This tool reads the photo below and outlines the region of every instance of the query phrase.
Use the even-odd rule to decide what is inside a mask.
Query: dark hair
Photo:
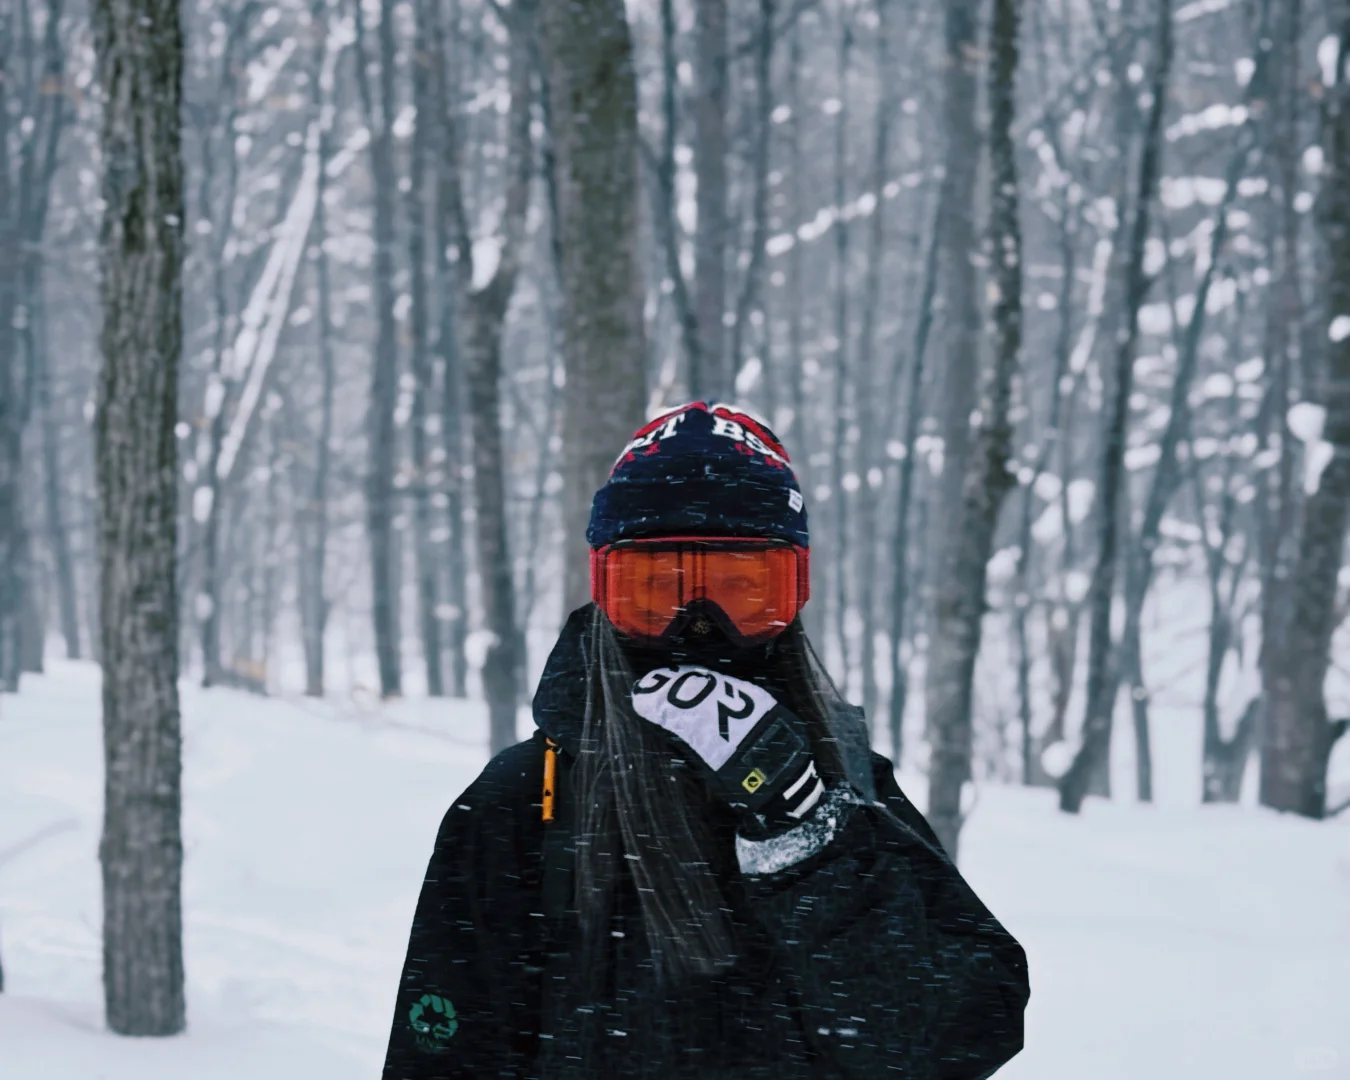
[[[577,856],[576,901],[581,920],[583,971],[594,982],[607,949],[617,893],[625,867],[634,885],[657,978],[671,984],[689,976],[714,974],[736,962],[736,941],[713,861],[715,849],[707,806],[707,793],[694,771],[675,754],[665,734],[635,716],[630,694],[636,675],[614,628],[597,608],[581,642],[586,671],[584,726],[574,788]],[[843,702],[797,620],[766,648],[764,673],[782,702],[807,722],[820,773],[831,786],[843,780],[845,767],[830,722]]]

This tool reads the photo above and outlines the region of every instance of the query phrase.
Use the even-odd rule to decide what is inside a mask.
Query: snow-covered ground
[[[365,707],[185,688],[185,921],[190,1032],[170,1040],[120,1040],[101,1031],[98,848],[101,782],[97,671],[92,666],[58,662],[0,705],[0,943],[8,988],[0,1000],[0,1076],[7,1080],[183,1080],[247,1077],[251,1080],[376,1078],[411,912],[439,816],[483,764],[485,716],[479,707],[414,701]],[[1152,808],[1092,802],[1078,820],[1058,815],[1051,793],[984,786],[963,840],[963,867],[974,885],[1029,950],[1033,986],[1026,1051],[1001,1074],[1011,1080],[1339,1080],[1350,1076],[1350,819],[1316,825],[1247,808],[1196,807],[1198,731],[1189,710],[1158,716],[1159,804]]]

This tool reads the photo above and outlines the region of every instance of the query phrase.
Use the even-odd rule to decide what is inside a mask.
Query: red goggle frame
[[[809,549],[782,542],[726,537],[668,537],[625,541],[590,551],[592,597],[614,626],[625,635],[646,639],[660,638],[691,603],[702,600],[716,606],[744,641],[764,640],[779,634],[792,622],[809,598]]]

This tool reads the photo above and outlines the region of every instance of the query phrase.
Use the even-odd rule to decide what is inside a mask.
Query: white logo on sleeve
[[[804,503],[804,499],[802,493],[797,490],[790,490],[788,499],[790,507],[794,511],[799,512],[803,509]]]
[[[696,666],[681,666],[676,668],[659,668],[648,673],[635,684],[632,695],[633,707],[640,717],[666,729],[684,741],[715,771],[722,767],[756,725],[776,705],[776,699],[768,692],[752,683]]]

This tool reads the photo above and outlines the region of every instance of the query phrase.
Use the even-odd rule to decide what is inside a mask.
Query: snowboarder
[[[549,659],[534,701],[535,737],[498,755],[444,816],[417,906],[384,1068],[384,1080],[616,1078],[976,1080],[990,1075],[1021,1049],[1028,984],[1024,952],[975,896],[896,783],[890,761],[870,752],[862,712],[844,702],[817,659],[797,618],[809,594],[807,513],[787,455],[767,427],[735,408],[698,403],[666,413],[636,433],[593,502],[589,529],[593,603],[572,613]]]

